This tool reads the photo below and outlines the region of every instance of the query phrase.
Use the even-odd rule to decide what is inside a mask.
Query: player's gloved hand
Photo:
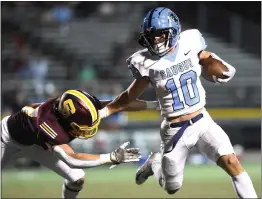
[[[125,142],[117,149],[110,153],[110,160],[115,164],[125,163],[130,162],[138,162],[141,157],[140,149],[138,148],[125,148],[131,143],[129,142]]]
[[[234,76],[236,71],[235,68],[231,67],[233,68],[229,68],[229,71],[226,71],[222,73],[223,75],[227,77],[227,78],[224,79],[220,78],[215,77],[217,76],[212,76],[214,81],[217,83],[215,84],[221,84],[226,83],[231,80]]]
[[[211,53],[211,56],[216,59],[222,62],[228,69],[229,70],[222,73],[222,74],[228,78],[220,79],[222,78],[216,78],[214,75],[213,77],[214,81],[219,84],[225,83],[231,80],[234,76],[236,72],[236,69],[232,66],[220,58],[214,53]]]
[[[223,72],[223,75],[229,77],[224,79],[218,78],[217,77],[217,82],[221,84],[224,83],[228,82],[229,81],[234,77],[236,70],[234,68],[230,68],[229,71]]]

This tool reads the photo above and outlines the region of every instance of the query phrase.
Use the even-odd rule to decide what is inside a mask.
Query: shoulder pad
[[[183,44],[183,45],[187,45],[189,49],[193,49],[197,51],[197,53],[201,51],[206,49],[207,45],[205,41],[205,40],[202,35],[198,29],[191,29],[181,32],[180,38],[180,42],[184,43]]]
[[[148,54],[149,54],[147,49],[143,49],[145,50],[141,50],[135,53],[126,60],[127,63],[132,75],[135,79],[139,79],[150,76],[149,75],[149,71],[146,65],[145,66],[145,61],[147,58]]]
[[[56,118],[56,117],[52,110],[53,110],[53,106],[55,101],[57,98],[50,98],[52,99],[48,99],[46,102],[42,103],[39,107],[38,114],[37,122],[38,120],[38,125],[42,123],[42,122],[46,122],[48,120],[54,120],[55,122]]]

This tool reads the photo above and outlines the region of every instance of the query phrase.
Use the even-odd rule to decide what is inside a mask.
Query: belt
[[[175,123],[171,123],[170,126],[172,128],[181,127],[178,132],[174,135],[172,139],[173,145],[171,150],[164,152],[167,153],[168,153],[172,151],[175,147],[179,140],[182,136],[186,129],[188,127],[194,123],[195,123],[203,117],[203,114],[201,113],[189,120]]]

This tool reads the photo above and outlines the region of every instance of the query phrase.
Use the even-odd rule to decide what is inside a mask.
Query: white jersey
[[[200,51],[204,50],[206,47],[205,41],[200,32],[196,29],[192,29],[181,32],[176,48],[165,56],[161,57],[151,55],[147,49],[141,50],[135,53],[126,60],[134,78],[138,79],[146,76],[150,81],[155,90],[161,109],[161,115],[164,117],[173,117],[191,113],[196,111],[205,106],[206,102],[206,98],[205,91],[201,83],[200,78],[202,68],[200,64],[198,55]]]

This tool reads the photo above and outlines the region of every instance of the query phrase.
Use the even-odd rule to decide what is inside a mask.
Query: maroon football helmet
[[[77,90],[66,90],[61,97],[58,106],[58,111],[66,120],[69,124],[72,129],[70,132],[73,136],[82,139],[87,139],[93,137],[97,133],[101,118],[100,118],[98,110],[101,109],[100,101],[93,96],[83,91]]]

